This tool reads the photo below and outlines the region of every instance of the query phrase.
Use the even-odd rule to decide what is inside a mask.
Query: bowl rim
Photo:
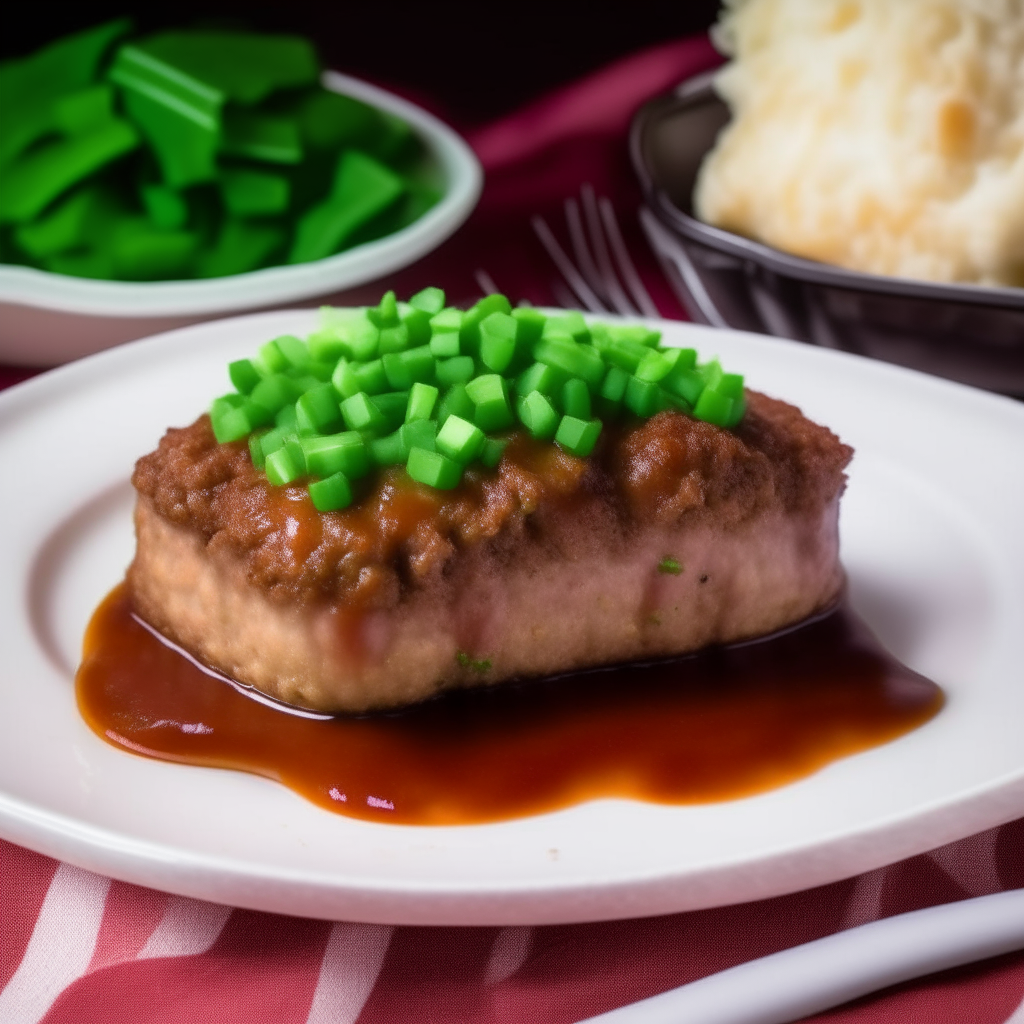
[[[227,313],[293,302],[357,286],[412,263],[444,241],[466,220],[478,201],[483,186],[483,171],[474,151],[453,129],[423,108],[380,87],[330,69],[321,75],[321,84],[329,90],[351,96],[401,118],[411,125],[440,166],[447,187],[442,199],[415,222],[391,234],[319,260],[293,265],[281,265],[218,278],[148,282],[108,281],[74,277],[14,264],[0,264],[0,302],[59,312],[109,317],[161,317]]]
[[[780,275],[811,283],[850,290],[891,294],[912,298],[1024,310],[1024,288],[963,283],[944,283],[867,273],[835,266],[793,255],[765,244],[705,223],[679,208],[660,185],[644,154],[643,138],[648,127],[658,119],[681,108],[718,98],[714,90],[715,69],[687,78],[672,90],[644,104],[632,118],[629,137],[630,157],[647,203],[663,223],[688,239],[718,251],[759,265]]]

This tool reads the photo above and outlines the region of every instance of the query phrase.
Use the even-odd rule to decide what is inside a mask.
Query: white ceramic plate
[[[1024,815],[1024,406],[913,372],[799,344],[676,323],[661,324],[668,340],[692,344],[746,372],[750,385],[796,402],[857,448],[840,526],[853,603],[896,656],[945,687],[949,704],[933,721],[896,741],[833,764],[811,777],[765,795],[707,806],[664,806],[610,799],[505,824],[439,828],[395,826],[351,820],[323,811],[281,786],[252,775],[157,762],[114,749],[90,732],[76,712],[72,679],[84,627],[94,606],[119,579],[132,554],[130,468],[170,425],[186,424],[227,384],[225,364],[279,333],[309,331],[313,314],[291,310],[192,327],[92,357],[0,394],[0,478],[3,482],[0,591],[0,834],[13,841],[119,879],[234,905],[317,917],[414,924],[550,923],[649,915],[762,898],[837,880]]]
[[[413,127],[437,165],[444,193],[440,201],[415,222],[397,232],[316,261],[289,266],[282,265],[215,279],[150,282],[99,281],[59,275],[29,267],[0,264],[0,362],[48,367],[133,339],[216,315],[293,303],[355,287],[407,266],[437,247],[463,223],[475,206],[482,187],[483,173],[473,151],[451,128],[421,108],[376,86],[336,72],[325,72],[322,81],[326,88],[358,99],[401,118]]]

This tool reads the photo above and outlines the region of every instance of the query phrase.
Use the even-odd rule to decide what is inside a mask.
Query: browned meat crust
[[[790,405],[750,392],[748,415],[735,433],[670,412],[630,427],[606,428],[600,446],[588,461],[515,435],[495,473],[469,471],[457,491],[440,492],[414,484],[400,467],[380,475],[354,506],[340,513],[316,513],[303,486],[274,488],[253,468],[244,445],[216,445],[206,417],[168,434],[136,467],[138,552],[128,577],[141,611],[153,624],[216,666],[281,697],[311,706],[355,710],[419,699],[440,687],[674,652],[766,633],[803,618],[834,600],[843,580],[838,563],[837,508],[852,450]],[[657,571],[666,554],[682,564],[680,575]]]
[[[253,467],[245,444],[217,445],[205,414],[188,428],[168,430],[157,450],[138,460],[132,483],[162,517],[200,535],[211,552],[225,549],[244,562],[247,579],[276,599],[289,602],[328,599],[376,605],[396,603],[402,590],[440,571],[462,548],[508,536],[560,534],[567,518],[572,529],[591,519],[610,532],[624,535],[653,522],[713,522],[723,529],[771,510],[792,513],[820,510],[841,493],[852,450],[790,405],[751,391],[747,416],[735,434],[670,411],[619,433],[608,430],[591,459],[582,461],[549,444],[535,444],[521,434],[514,439],[496,474],[470,470],[456,492],[439,492],[413,483],[400,467],[386,472],[356,506],[339,513],[318,514],[301,484],[276,489]]]

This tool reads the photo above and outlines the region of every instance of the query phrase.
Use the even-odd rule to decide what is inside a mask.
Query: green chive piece
[[[438,359],[450,358],[459,356],[460,352],[459,331],[457,329],[440,331],[435,330],[430,339],[429,346],[431,354]]]
[[[449,331],[460,331],[465,314],[460,310],[454,307],[448,307],[443,309],[431,317],[431,328],[434,333]]]
[[[292,335],[286,335],[276,338],[273,343],[284,357],[290,368],[301,371],[305,371],[309,369],[312,360],[307,343]]]
[[[544,329],[544,334],[567,334],[576,341],[581,343],[590,341],[590,331],[581,313],[577,310],[568,310],[561,314],[547,319]]]
[[[485,374],[475,378],[466,385],[466,392],[472,400],[475,406],[473,421],[482,431],[491,432],[507,429],[513,425],[514,419],[505,390],[505,381],[497,374]]]
[[[475,406],[468,394],[464,384],[459,383],[450,387],[442,399],[438,409],[437,422],[441,427],[450,415],[457,415],[463,418],[472,421],[475,411]]]
[[[369,318],[366,309],[335,309],[331,307],[321,307],[321,328],[309,340],[311,354],[316,358],[327,358],[343,354],[352,359],[362,361],[372,359],[378,353],[379,329]]]
[[[391,433],[379,438],[374,439],[369,442],[369,449],[373,460],[376,465],[383,467],[404,463],[408,457],[408,451],[404,449],[402,431],[398,429]]]
[[[227,443],[239,440],[247,436],[252,430],[254,426],[250,420],[246,410],[242,407],[234,407],[226,405],[216,405],[210,409],[211,423],[214,435],[218,443]]]
[[[570,376],[581,377],[589,386],[597,388],[605,375],[605,367],[601,356],[593,347],[578,344],[570,338],[553,337],[545,336],[534,348],[534,357],[537,362],[544,363],[562,370]]]
[[[296,412],[295,431],[299,436],[312,436],[320,433],[305,407],[301,407],[297,402],[295,408]]]
[[[246,400],[242,407],[245,411],[251,425],[253,429],[263,427],[274,421],[275,414],[270,410],[256,402],[250,400]]]
[[[402,379],[410,382],[399,386],[408,389],[414,382],[423,382],[428,383],[435,377],[435,360],[427,344],[408,350],[400,354],[399,358],[402,368]]]
[[[412,479],[437,489],[448,490],[457,486],[461,479],[462,467],[455,461],[436,451],[431,451],[415,446],[410,452],[407,463],[407,472]]]
[[[436,376],[440,386],[449,387],[455,384],[464,384],[471,380],[475,372],[475,366],[471,356],[458,356],[438,361],[436,365]]]
[[[667,353],[672,352],[676,354],[676,359],[674,366],[681,369],[695,369],[697,361],[697,351],[692,348],[683,348],[673,349],[659,348],[658,351],[662,353]]]
[[[624,399],[630,377],[626,371],[617,366],[611,366],[606,375],[599,392],[602,405],[608,414],[612,415],[618,411]]]
[[[276,339],[265,343],[258,350],[255,362],[260,372],[265,376],[281,372],[289,368],[289,362],[277,344]]]
[[[341,471],[349,480],[363,477],[370,469],[370,454],[361,435],[353,430],[332,435],[298,438],[308,472],[319,477],[328,477]]]
[[[517,378],[515,385],[516,394],[523,398],[532,391],[539,391],[549,397],[554,397],[561,389],[566,379],[566,374],[560,370],[543,363],[534,363]]]
[[[342,398],[347,398],[363,390],[356,372],[356,366],[345,358],[339,358],[331,377],[331,382],[335,389]]]
[[[298,438],[292,435],[286,439],[284,446],[281,450],[286,451],[292,464],[297,469],[297,474],[301,476],[307,472],[306,461]]]
[[[275,414],[274,418],[275,426],[284,429],[295,432],[297,428],[296,408],[292,402],[284,406]]]
[[[268,479],[274,486],[283,486],[289,484],[301,475],[303,469],[296,464],[292,454],[287,447],[283,447],[267,456],[265,463],[265,471]]]
[[[487,437],[480,455],[480,460],[486,468],[495,468],[500,461],[508,442],[507,438],[496,439]]]
[[[671,372],[679,356],[668,353],[663,353],[652,350],[648,350],[646,354],[640,361],[634,374],[639,380],[658,383]]]
[[[538,391],[534,391],[517,402],[517,413],[520,420],[534,438],[546,440],[554,437],[559,424],[559,416],[548,398]]]
[[[519,307],[511,311],[511,316],[516,320],[516,352],[528,357],[536,344],[540,339],[547,318],[537,310],[529,307]]]
[[[640,381],[635,376],[631,376],[628,381],[625,396],[625,406],[639,417],[648,418],[663,410],[666,406],[665,394],[657,384],[647,381]]]
[[[732,419],[733,407],[733,400],[721,394],[717,391],[709,387],[705,387],[695,405],[693,411],[694,417],[721,427],[726,427]]]
[[[738,398],[732,398],[732,409],[726,424],[726,429],[734,429],[741,422],[746,410],[746,401],[745,396],[741,394]]]
[[[232,383],[241,394],[249,394],[262,378],[252,361],[247,358],[230,363],[228,367],[229,377]]]
[[[376,394],[386,391],[389,386],[387,376],[381,359],[377,359],[363,363],[355,367],[355,376],[360,385],[360,389],[370,395]]]
[[[511,313],[511,304],[505,296],[498,294],[492,294],[481,299],[468,311],[463,316],[460,327],[460,342],[463,352],[470,354],[475,354],[479,351],[480,339],[479,326],[482,321],[493,312]]]
[[[422,382],[415,382],[411,388],[405,415],[405,419],[407,423],[418,420],[429,420],[439,395],[438,388]]]
[[[402,391],[388,392],[372,396],[371,401],[378,409],[384,417],[384,425],[382,429],[389,430],[396,429],[405,419],[408,405],[409,391],[403,390]]]
[[[429,342],[431,335],[431,328],[430,324],[431,314],[426,311],[416,308],[409,304],[399,303],[401,323],[407,333],[409,347],[418,347]]]
[[[602,420],[596,419],[586,421],[567,415],[562,417],[555,437],[556,443],[578,457],[585,458],[591,454],[596,443],[602,428]]]
[[[432,316],[441,312],[445,303],[445,294],[442,289],[435,287],[427,287],[411,297],[408,304],[427,313]]]
[[[433,420],[421,419],[406,423],[400,429],[403,448],[407,459],[409,453],[414,446],[430,451],[436,450],[437,423]]]
[[[371,318],[376,322],[379,327],[390,327],[398,325],[398,309],[396,296],[394,290],[388,290],[382,297],[378,306],[367,311]]]
[[[460,666],[482,675],[491,669],[492,663],[490,659],[473,659],[470,655],[460,650],[456,652],[456,661]]]
[[[305,392],[296,402],[297,425],[299,426],[299,433],[332,433],[341,427],[341,415],[335,389],[331,384],[324,383]]]
[[[265,458],[262,447],[261,438],[263,435],[253,433],[249,435],[248,442],[251,460],[254,467],[260,469],[264,468]]]
[[[670,374],[663,379],[662,386],[670,393],[684,400],[691,406],[696,403],[704,387],[704,381],[700,374],[692,367],[686,365],[684,360],[680,359]]]
[[[645,347],[652,348],[656,346],[661,338],[661,333],[641,325],[608,325],[608,332],[613,341],[640,345]]]
[[[572,378],[563,385],[562,392],[562,408],[564,413],[581,420],[589,420],[591,416],[591,401],[590,392],[585,382],[579,378]]]
[[[379,350],[382,355],[401,352],[408,348],[410,344],[409,331],[403,323],[390,327],[382,327],[380,331]]]
[[[456,415],[451,415],[437,433],[436,447],[439,452],[464,465],[469,463],[481,453],[485,439],[484,433],[472,423]]]
[[[481,321],[479,327],[481,360],[488,369],[500,373],[505,371],[511,363],[516,350],[517,321],[510,315],[496,310]]]
[[[308,489],[311,500],[318,511],[323,512],[337,511],[347,507],[352,503],[353,497],[352,489],[348,479],[343,472],[337,472],[323,479],[309,484]]]
[[[682,573],[683,569],[680,563],[674,558],[670,556],[664,556],[658,564],[657,568],[659,573],[673,575],[678,575]]]
[[[373,403],[365,392],[360,392],[343,401],[339,407],[346,426],[350,430],[379,430],[386,427],[386,419],[377,406]]]
[[[277,427],[262,435],[260,442],[260,449],[261,451],[260,462],[261,467],[268,456],[284,446],[286,441],[291,436],[291,432],[284,428]]]

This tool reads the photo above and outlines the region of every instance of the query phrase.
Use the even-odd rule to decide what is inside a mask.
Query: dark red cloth
[[[1024,820],[857,878],[759,903],[640,920],[534,928],[387,928],[319,922],[218,907],[104,879],[0,841],[0,1019],[74,1024],[227,1021],[249,1024],[435,1021],[451,1024],[556,1024],[578,1020],[779,949],[896,913],[1024,885]],[[629,119],[638,105],[718,60],[705,38],[675,41],[631,57],[470,135],[488,176],[482,202],[467,224],[439,250],[389,278],[335,297],[336,302],[371,302],[388,286],[405,295],[432,283],[443,286],[453,302],[473,301],[481,292],[475,275],[482,269],[511,298],[555,305],[554,270],[528,224],[538,212],[565,239],[563,202],[588,182],[613,201],[639,270],[663,315],[682,317],[636,225],[639,196],[624,146]],[[903,985],[814,1018],[832,1024],[903,1022],[1004,1024],[1024,1001],[1024,954],[1015,954]],[[32,372],[0,368],[0,388]]]

